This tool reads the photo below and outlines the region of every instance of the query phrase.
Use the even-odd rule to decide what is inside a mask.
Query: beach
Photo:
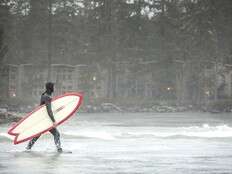
[[[186,112],[182,113],[102,113],[94,114],[79,113],[58,128],[61,134],[61,140],[64,151],[70,151],[73,153],[57,153],[54,144],[52,135],[48,134],[42,136],[36,143],[31,152],[25,152],[26,142],[18,145],[13,145],[12,141],[6,133],[10,123],[0,125],[0,174],[29,174],[34,173],[57,174],[66,172],[70,174],[78,173],[89,174],[141,174],[152,174],[156,173],[169,174],[232,174],[232,119],[231,114],[215,114],[195,112]]]

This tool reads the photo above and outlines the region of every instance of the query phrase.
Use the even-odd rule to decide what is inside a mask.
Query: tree
[[[6,6],[7,2],[2,0],[1,2],[0,0],[0,78],[1,76],[0,84],[0,88],[1,94],[0,96],[4,98],[8,96],[7,90],[8,76],[7,70],[5,65],[6,63],[6,58],[8,51],[8,44],[9,44],[8,40],[9,36],[8,33],[9,23],[10,25],[9,17],[10,19],[9,9],[7,5]]]

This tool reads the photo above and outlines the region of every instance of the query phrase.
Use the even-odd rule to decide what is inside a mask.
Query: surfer
[[[40,105],[41,105],[45,104],[46,106],[47,112],[55,127],[55,121],[51,107],[51,102],[52,98],[51,96],[54,91],[54,83],[50,82],[47,82],[45,86],[46,87],[46,91],[41,95]],[[61,144],[60,139],[60,134],[58,130],[54,127],[49,131],[54,137],[54,141],[58,152],[62,152]],[[39,139],[40,135],[36,137],[35,137],[29,141],[28,146],[27,144],[26,150],[30,150],[36,141]]]

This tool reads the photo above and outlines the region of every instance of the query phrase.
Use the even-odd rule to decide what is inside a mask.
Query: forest
[[[7,64],[21,64],[30,63],[42,65],[49,65],[53,63],[80,64],[99,64],[113,69],[113,62],[126,61],[135,64],[134,71],[137,71],[136,62],[147,64],[151,63],[151,68],[147,71],[154,71],[153,80],[160,82],[161,86],[167,84],[174,84],[178,73],[183,65],[186,67],[180,78],[185,74],[188,77],[184,77],[188,87],[187,92],[195,90],[195,102],[199,102],[204,91],[202,89],[202,83],[207,83],[212,88],[213,98],[217,98],[217,86],[213,77],[209,82],[202,78],[202,74],[205,69],[214,67],[219,64],[224,66],[232,64],[232,0],[0,0],[0,66]],[[214,73],[221,73],[219,70]],[[180,96],[175,94],[177,98]]]

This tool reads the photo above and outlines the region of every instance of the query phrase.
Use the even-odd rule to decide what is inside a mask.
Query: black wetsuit
[[[51,95],[50,95],[46,92],[41,95],[40,105],[41,105],[45,104],[46,106],[46,107],[48,114],[54,124],[55,121],[51,107],[51,102],[52,98]],[[54,141],[58,151],[59,150],[61,149],[60,134],[56,128],[54,128],[49,131],[54,137]],[[31,149],[34,144],[38,139],[40,136],[40,135],[36,137],[35,137],[31,140],[29,142],[27,147],[25,148],[27,149]]]

